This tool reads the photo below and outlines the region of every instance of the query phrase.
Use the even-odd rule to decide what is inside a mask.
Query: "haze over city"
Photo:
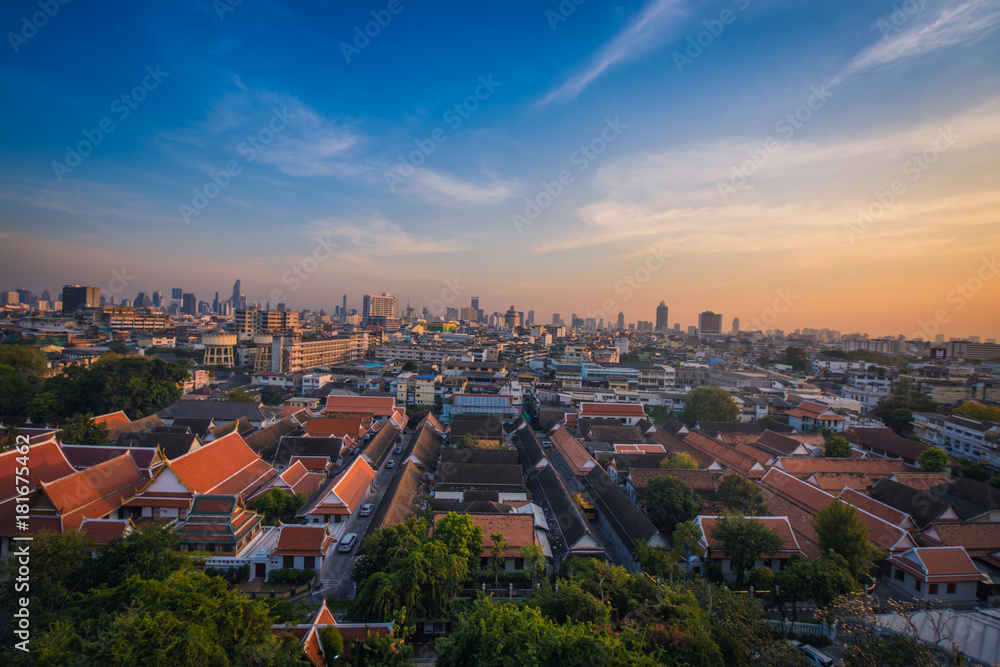
[[[991,335],[1000,297],[993,251],[997,246],[998,50],[999,8],[988,0],[896,3],[688,2],[655,0],[617,3],[402,4],[367,38],[362,29],[382,6],[200,3],[118,4],[96,13],[69,3],[34,33],[20,24],[30,5],[5,5],[0,21],[10,31],[0,110],[6,131],[0,164],[0,251],[6,288],[57,289],[68,282],[106,287],[116,269],[133,275],[128,292],[183,286],[206,300],[242,276],[249,299],[264,303],[277,288],[293,308],[331,309],[341,296],[387,291],[419,307],[439,296],[447,281],[468,285],[457,305],[478,294],[488,310],[595,313],[611,298],[629,321],[648,318],[662,298],[685,325],[706,308],[748,321],[770,307],[780,289],[799,298],[774,326],[789,330],[806,326],[909,336],[941,307],[949,314],[941,332],[951,336]],[[316,252],[321,237],[337,247],[293,293],[286,273]],[[650,252],[668,256],[627,299],[619,281],[640,274]]]

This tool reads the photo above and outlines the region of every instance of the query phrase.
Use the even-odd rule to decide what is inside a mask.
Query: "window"
[[[894,574],[894,579],[900,581],[905,581],[905,574],[902,570],[897,568]]]
[[[956,584],[954,583],[948,583],[946,589],[946,593],[949,594],[955,594],[956,590]]]
[[[928,589],[928,593],[931,595],[936,595],[938,592],[938,584],[929,584]]]
[[[920,580],[915,578],[915,583],[914,587],[917,592],[921,592],[921,582]]]

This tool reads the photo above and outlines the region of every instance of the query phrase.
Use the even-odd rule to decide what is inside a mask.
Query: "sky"
[[[0,59],[0,289],[59,290],[64,283],[92,284],[119,298],[179,287],[205,301],[229,296],[238,277],[249,300],[331,311],[347,293],[350,307],[360,308],[362,294],[387,292],[414,306],[461,307],[477,295],[485,312],[534,309],[537,321],[570,316],[653,321],[661,299],[669,308],[669,324],[693,325],[704,309],[740,319],[742,329],[832,328],[847,333],[1000,337],[1000,242],[1000,1],[627,0],[498,1],[238,2],[101,3],[11,0],[0,7]]]

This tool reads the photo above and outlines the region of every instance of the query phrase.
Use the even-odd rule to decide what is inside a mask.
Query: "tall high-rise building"
[[[152,293],[152,300],[153,306],[158,308],[164,305],[163,302],[163,292],[158,290]]]
[[[478,309],[471,307],[462,307],[460,311],[460,319],[465,322],[478,322]]]
[[[234,284],[232,296],[233,305],[238,307],[238,303],[241,295],[241,280],[237,279]]]
[[[534,310],[532,309],[528,311],[527,320],[526,324],[529,326],[533,326],[535,322],[534,314]]]
[[[553,313],[552,320],[552,324],[558,326],[560,323],[560,314],[558,313]]]
[[[181,312],[184,314],[192,315],[197,315],[197,308],[198,306],[195,294],[191,293],[183,293],[182,298],[182,303]]]
[[[658,332],[665,332],[668,328],[668,308],[662,299],[656,310],[655,329]]]
[[[153,306],[152,300],[147,296],[145,292],[139,292],[136,298],[133,303],[134,307],[140,308],[148,308]]]
[[[215,295],[212,306],[212,312],[216,314],[220,314],[219,292],[216,292]]]
[[[705,311],[699,314],[697,327],[699,335],[708,334],[722,334],[722,315],[709,311]]]
[[[348,301],[347,296],[345,293],[343,296],[343,303],[341,309],[341,313],[342,317],[345,321],[349,314],[347,306],[348,306]]]
[[[371,326],[371,318],[395,318],[397,309],[397,301],[396,297],[387,293],[380,295],[364,295],[363,299],[362,318],[362,326]]]
[[[65,285],[63,289],[62,298],[62,312],[65,314],[73,314],[77,309],[85,307],[99,307],[100,303],[100,288],[93,286]]]
[[[478,296],[474,296],[470,298],[472,299],[470,304],[471,308],[477,311],[479,310],[479,298]]]
[[[520,314],[512,304],[504,316],[504,324],[506,328],[514,328],[521,325],[521,321]]]
[[[733,319],[732,329],[732,333],[735,334],[739,334],[740,330],[740,321],[738,317]]]
[[[619,312],[617,320],[617,330],[621,331],[625,330],[625,317],[623,312]]]

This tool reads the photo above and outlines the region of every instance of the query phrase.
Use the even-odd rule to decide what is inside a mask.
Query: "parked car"
[[[396,464],[396,460],[394,459],[389,459],[386,464],[386,469],[390,469],[395,468]]]
[[[810,664],[820,667],[833,667],[834,661],[831,657],[811,645],[806,644],[798,647],[798,650],[802,652]]]
[[[350,552],[356,544],[358,538],[357,533],[348,533],[342,537],[337,548],[341,552]]]
[[[404,452],[404,447],[401,445],[397,445],[394,450],[395,455],[400,455]]]
[[[373,512],[374,506],[371,502],[363,505],[360,509],[359,515],[363,517],[368,516]]]
[[[543,448],[547,449],[552,447],[552,445],[551,440],[546,439],[542,441],[542,444]]]

